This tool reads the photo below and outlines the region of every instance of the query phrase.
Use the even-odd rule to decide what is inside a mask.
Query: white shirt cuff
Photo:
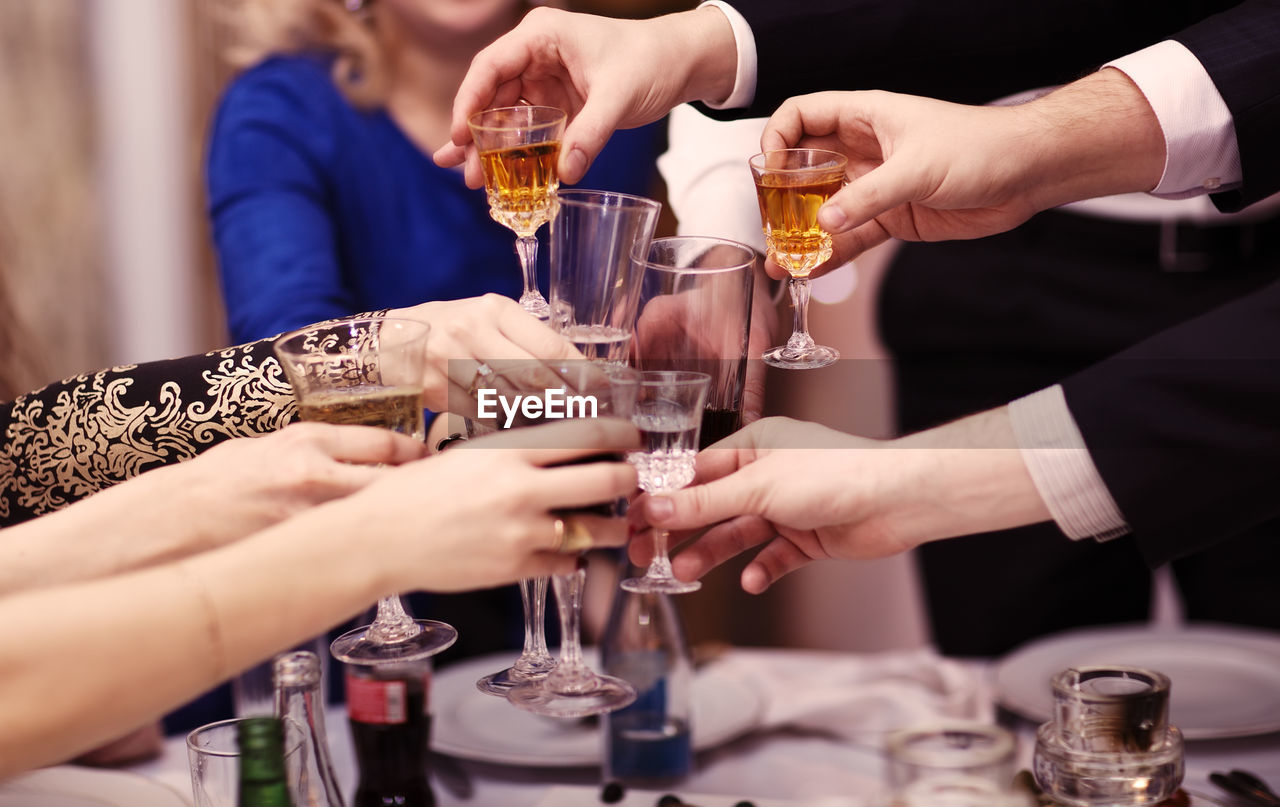
[[[1168,198],[1184,198],[1238,187],[1242,179],[1239,151],[1231,113],[1204,67],[1183,44],[1168,39],[1103,65],[1121,70],[1138,86],[1150,104],[1162,128],[1166,145],[1165,171],[1151,195]]]
[[[738,56],[734,87],[728,98],[718,103],[705,102],[708,107],[714,109],[734,109],[749,106],[755,95],[758,71],[756,46],[753,33],[745,18],[734,8],[721,0],[707,0],[699,4],[698,8],[715,7],[725,14],[733,30]]]
[[[1130,529],[1094,464],[1077,425],[1070,412],[1061,386],[1055,385],[1011,402],[1008,407],[1011,425],[1022,457],[1037,489],[1056,523],[1067,536],[1074,540],[1092,537],[1102,542],[1126,534]]]

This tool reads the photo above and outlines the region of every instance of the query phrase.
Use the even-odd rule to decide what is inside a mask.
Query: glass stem
[[[420,626],[406,613],[398,594],[378,600],[376,618],[367,633],[368,639],[377,644],[394,643],[404,641],[417,635],[421,630]]]
[[[808,332],[808,312],[810,297],[809,281],[807,277],[793,277],[788,280],[788,286],[793,306],[793,332],[788,340],[787,348],[793,350],[804,350],[811,349],[815,344]]]
[[[579,569],[569,575],[554,575],[553,580],[561,629],[561,644],[559,660],[554,670],[548,675],[547,684],[554,692],[571,693],[584,690],[589,684],[590,674],[583,659],[580,638],[582,595],[585,579],[585,569]]]
[[[546,642],[545,619],[545,611],[549,577],[521,579],[519,583],[524,615],[524,643],[521,655],[513,667],[517,673],[532,673],[538,670],[544,670],[553,663]]]
[[[541,297],[537,288],[536,273],[538,246],[537,238],[532,235],[518,237],[515,246],[521,265],[523,273],[523,285],[522,301],[526,298]]]
[[[654,532],[654,554],[646,573],[647,577],[656,579],[669,580],[673,577],[672,569],[668,551],[669,531],[657,528]]]

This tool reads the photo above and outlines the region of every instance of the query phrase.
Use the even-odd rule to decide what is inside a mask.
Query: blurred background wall
[[[0,261],[19,312],[43,361],[28,387],[102,366],[187,354],[227,344],[205,217],[201,165],[210,111],[229,74],[220,59],[225,37],[213,14],[214,0],[11,0],[0,4]],[[711,574],[702,593],[681,599],[692,639],[755,645],[790,645],[865,650],[918,646],[928,641],[910,559],[902,557],[878,562],[825,563],[800,570],[757,598],[741,593],[736,580],[745,558]],[[811,328],[851,360],[823,373],[846,373],[837,385],[812,373],[779,371],[770,377],[769,413],[805,418],[867,436],[891,434],[888,379],[874,334],[872,297],[884,254],[860,258],[856,278],[832,303],[814,303]],[[580,4],[587,11],[630,16],[689,7],[687,0],[597,0]],[[814,384],[822,380],[824,389],[840,388],[840,396],[820,395]],[[783,304],[781,322],[790,323],[789,307]]]

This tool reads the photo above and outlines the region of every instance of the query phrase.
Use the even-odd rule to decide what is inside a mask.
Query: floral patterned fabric
[[[0,405],[0,526],[7,526],[50,512],[154,467],[185,460],[229,438],[259,435],[277,430],[297,418],[297,410],[291,388],[271,350],[271,339],[193,356],[110,368],[68,378]]]

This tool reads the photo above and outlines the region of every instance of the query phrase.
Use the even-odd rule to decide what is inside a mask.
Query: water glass
[[[654,240],[646,252],[636,254],[635,260],[644,267],[636,326],[635,353],[638,369],[689,371],[707,374],[711,379],[700,435],[700,447],[706,447],[741,428],[755,267],[760,255],[747,245],[725,239],[697,236],[673,236]]]
[[[643,269],[631,261],[633,249],[646,249],[651,239],[661,206],[657,201],[619,193],[577,189],[559,191],[559,211],[550,226],[551,325],[589,358],[624,365],[629,355]]]
[[[237,807],[239,780],[239,751],[237,733],[242,717],[213,723],[198,728],[189,733],[186,740],[195,807]],[[298,756],[305,754],[304,733],[301,727],[286,719],[284,750],[286,771],[299,772],[304,769]],[[295,802],[299,804],[299,781],[289,781],[289,787]]]

